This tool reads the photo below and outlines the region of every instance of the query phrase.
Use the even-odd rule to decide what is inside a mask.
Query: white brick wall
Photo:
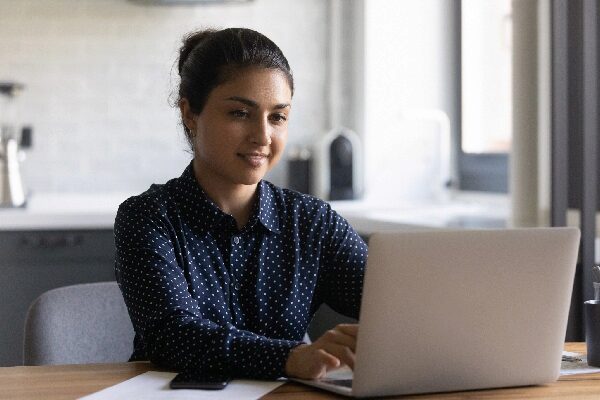
[[[322,0],[259,0],[243,5],[175,6],[144,6],[124,0],[0,0],[0,80],[16,80],[28,86],[18,101],[22,122],[34,126],[34,146],[23,166],[24,183],[34,192],[64,192],[143,191],[152,183],[159,183],[179,175],[190,159],[176,111],[169,106],[169,95],[176,86],[177,71],[174,65],[181,38],[185,33],[199,28],[241,26],[255,29],[267,35],[281,47],[291,64],[296,83],[289,143],[309,143],[326,128],[325,84],[327,52],[327,2]],[[268,177],[276,184],[285,185],[285,163],[281,163]]]

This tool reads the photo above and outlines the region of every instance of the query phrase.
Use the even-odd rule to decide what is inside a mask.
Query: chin
[[[260,174],[254,174],[242,176],[237,179],[238,184],[249,185],[255,185],[259,183],[264,177],[266,173],[262,173]]]

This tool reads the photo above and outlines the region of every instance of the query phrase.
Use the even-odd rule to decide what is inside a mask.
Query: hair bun
[[[213,29],[208,29],[206,30],[198,31],[190,33],[183,38],[183,44],[179,52],[178,71],[181,76],[183,66],[191,53],[200,43],[205,41],[212,35],[217,31]]]

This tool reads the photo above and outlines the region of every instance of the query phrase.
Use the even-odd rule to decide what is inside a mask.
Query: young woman
[[[309,345],[301,341],[315,311],[323,302],[347,316],[358,317],[367,251],[366,245],[346,221],[321,200],[275,186],[261,178],[279,161],[285,146],[294,85],[291,70],[281,50],[265,36],[249,29],[234,28],[217,31],[207,30],[187,35],[181,48],[178,68],[180,76],[179,103],[184,129],[195,156],[181,176],[161,185],[152,185],[147,191],[124,202],[120,207],[115,221],[116,277],[124,297],[136,333],[132,360],[148,359],[158,365],[178,370],[193,370],[201,374],[270,379],[285,375],[308,379],[321,377],[329,370],[345,365],[353,366],[358,325],[339,325]]]

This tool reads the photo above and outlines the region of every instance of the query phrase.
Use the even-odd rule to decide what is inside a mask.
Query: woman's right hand
[[[358,324],[341,324],[323,334],[321,337],[311,344],[302,344],[292,349],[288,357],[285,368],[287,376],[303,379],[318,379],[324,377],[328,371],[339,368],[346,365],[353,369],[355,359],[356,341],[358,330]]]

